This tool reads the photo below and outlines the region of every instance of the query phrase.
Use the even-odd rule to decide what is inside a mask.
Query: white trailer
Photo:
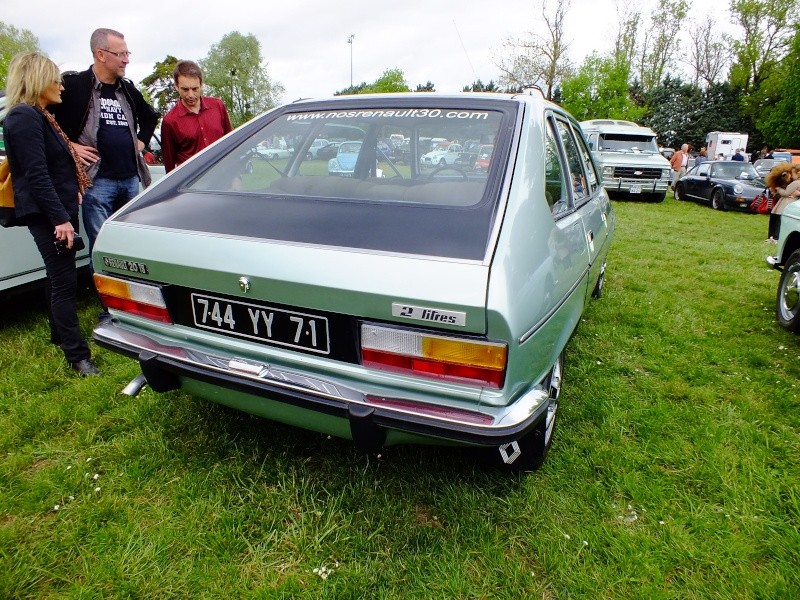
[[[706,141],[707,157],[711,160],[718,159],[721,154],[724,159],[730,159],[739,149],[746,150],[748,139],[748,134],[744,133],[730,132],[721,132],[715,131],[707,134]]]

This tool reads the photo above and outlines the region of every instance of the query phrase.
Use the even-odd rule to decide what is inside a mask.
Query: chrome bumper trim
[[[366,394],[350,387],[288,369],[234,356],[213,355],[194,348],[185,348],[164,344],[147,335],[130,331],[113,322],[98,325],[94,332],[94,339],[99,345],[138,360],[146,376],[154,370],[244,392],[277,401],[346,418],[354,411],[369,411],[369,418],[376,426],[480,445],[495,445],[514,441],[532,429],[546,414],[549,396],[541,386],[533,386],[516,401],[499,412],[481,414],[493,419],[491,425],[432,415],[406,408],[391,407],[369,402]],[[465,412],[480,413],[480,407],[476,407]],[[153,384],[154,391],[166,391]],[[417,400],[408,400],[411,405]],[[454,413],[460,409],[453,407]]]

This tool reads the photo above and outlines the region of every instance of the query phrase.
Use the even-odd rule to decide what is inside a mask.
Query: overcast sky
[[[189,2],[100,2],[84,0],[33,2],[27,0],[2,0],[2,21],[34,32],[42,48],[63,69],[84,70],[91,62],[89,36],[96,27],[108,27],[123,32],[132,55],[126,74],[137,84],[169,53],[181,59],[201,60],[206,56],[210,47],[231,31],[257,36],[271,77],[285,85],[284,102],[303,97],[327,96],[350,85],[352,49],[352,83],[373,82],[388,68],[401,68],[411,89],[430,80],[440,92],[455,92],[479,78],[485,83],[500,76],[495,64],[505,39],[532,31],[544,34],[539,0],[462,0],[397,2],[372,0],[270,2],[266,0],[196,0]],[[655,0],[572,0],[565,25],[573,63],[579,64],[592,50],[604,53],[610,49],[617,28],[616,1],[648,8]],[[698,18],[716,11],[726,24],[728,0],[708,0],[692,8],[692,15]],[[353,45],[346,43],[350,33],[354,34]]]

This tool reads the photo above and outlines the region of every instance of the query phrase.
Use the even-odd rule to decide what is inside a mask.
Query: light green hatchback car
[[[795,333],[800,333],[800,201],[795,201],[788,205],[784,210],[781,216],[780,229],[776,255],[767,257],[768,264],[781,272],[776,297],[776,317],[780,325],[784,328]]]
[[[564,350],[592,296],[600,294],[615,221],[611,206],[577,122],[535,90],[524,94],[417,94],[372,95],[301,101],[277,108],[244,125],[176,169],[106,222],[94,248],[95,283],[113,318],[93,332],[97,344],[137,359],[148,384],[156,391],[183,390],[221,404],[303,428],[350,439],[366,451],[401,443],[458,444],[476,449],[478,456],[499,467],[527,471],[540,466],[551,444],[561,387]],[[425,166],[420,159],[438,139],[461,145],[494,145],[488,169],[477,172],[449,164]],[[327,160],[313,157],[308,148],[318,139],[359,142],[352,171],[330,173]],[[255,150],[263,144],[294,149],[290,156],[272,160]],[[410,143],[399,146],[386,143],[401,136]]]

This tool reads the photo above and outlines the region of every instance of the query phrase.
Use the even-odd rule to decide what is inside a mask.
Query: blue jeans
[[[87,237],[90,253],[93,249],[94,244],[99,231],[106,219],[114,212],[123,206],[139,192],[139,181],[138,176],[125,179],[96,178],[92,186],[85,192],[82,205],[84,228]]]

